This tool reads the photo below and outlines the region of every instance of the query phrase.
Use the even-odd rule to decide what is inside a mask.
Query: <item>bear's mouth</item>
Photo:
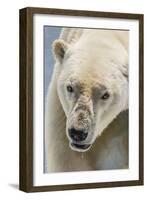
[[[71,146],[73,150],[82,151],[86,151],[90,148],[91,144],[83,144],[71,143]]]

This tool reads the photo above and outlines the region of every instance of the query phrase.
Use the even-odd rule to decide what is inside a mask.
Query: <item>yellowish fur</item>
[[[45,132],[46,164],[46,172],[59,172],[106,169],[116,169],[128,167],[128,114],[126,110],[128,109],[128,81],[123,74],[128,72],[128,33],[124,31],[118,31],[78,29],[72,29],[68,28],[63,30],[59,40],[54,43],[55,58],[56,60],[54,71],[50,85],[46,102]],[[71,106],[67,100],[66,94],[61,91],[61,85],[64,85],[65,80],[69,82],[68,78],[72,76],[82,84],[84,88],[84,98],[92,98],[92,87],[98,87],[102,84],[107,86],[113,93],[118,95],[118,100],[114,103],[113,107],[109,106],[107,115],[102,119],[103,107],[99,107],[95,125],[93,137],[91,140],[93,143],[91,147],[88,151],[84,152],[73,151],[69,146],[69,140],[67,136],[67,126],[70,121],[68,118],[69,114],[69,110]],[[62,44],[67,52],[64,59],[62,57]],[[93,106],[90,103],[86,106]],[[87,102],[92,102],[91,100],[87,100]]]

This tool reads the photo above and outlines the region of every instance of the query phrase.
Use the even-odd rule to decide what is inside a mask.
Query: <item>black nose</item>
[[[69,137],[70,135],[71,139],[74,139],[72,140],[79,142],[77,141],[81,141],[85,140],[88,134],[89,133],[86,133],[80,130],[77,130],[73,128],[68,130],[69,132]]]

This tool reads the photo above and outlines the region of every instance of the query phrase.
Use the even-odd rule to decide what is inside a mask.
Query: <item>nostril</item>
[[[85,140],[88,134],[89,133],[85,133],[84,131],[74,129],[74,128],[70,129],[69,130],[69,135],[71,138],[72,139],[76,141],[81,141]]]

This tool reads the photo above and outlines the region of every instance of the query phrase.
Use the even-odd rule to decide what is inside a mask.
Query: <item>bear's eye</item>
[[[71,93],[74,91],[72,87],[73,86],[67,86],[67,91]]]
[[[102,95],[101,99],[103,100],[107,100],[110,96],[111,95],[107,92],[106,92]]]

